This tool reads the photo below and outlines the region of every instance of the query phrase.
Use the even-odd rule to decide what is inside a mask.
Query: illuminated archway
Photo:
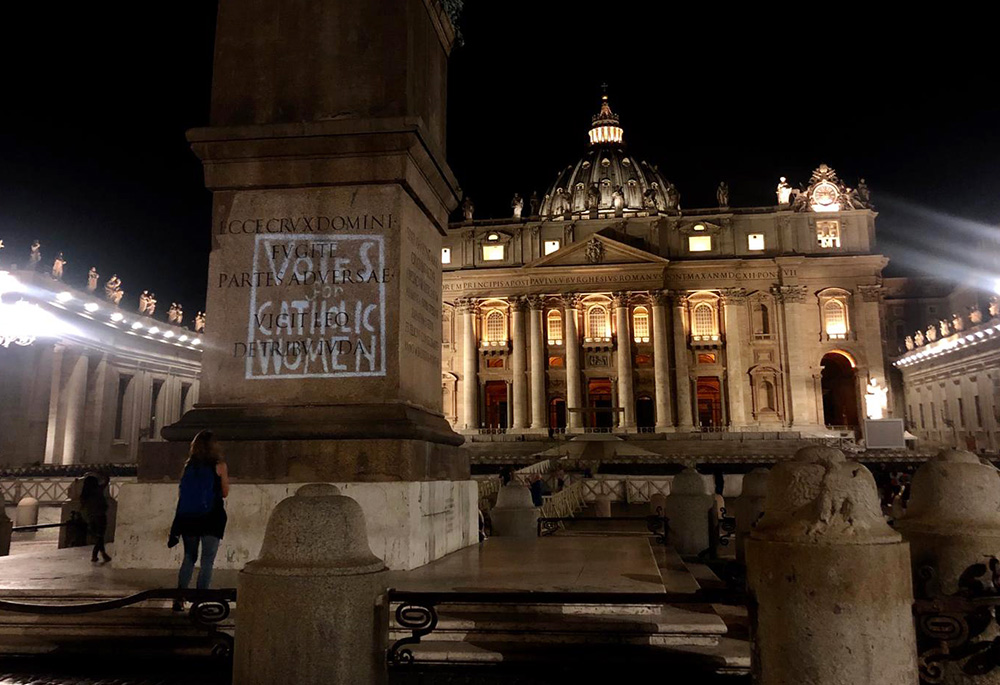
[[[855,369],[856,365],[855,361],[849,353],[839,350],[826,353],[821,360],[821,380],[824,424],[828,426],[858,426],[858,395]]]

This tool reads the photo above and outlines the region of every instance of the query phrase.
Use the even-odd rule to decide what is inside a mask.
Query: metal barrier
[[[543,537],[555,533],[561,525],[567,522],[644,522],[649,533],[653,534],[657,543],[664,545],[668,545],[669,519],[661,514],[655,514],[648,516],[625,516],[595,517],[591,516],[583,517],[539,517],[537,521],[537,537]]]

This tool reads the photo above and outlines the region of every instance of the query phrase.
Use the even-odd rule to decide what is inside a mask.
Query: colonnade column
[[[59,444],[59,411],[62,387],[63,359],[65,352],[65,347],[60,344],[54,344],[52,353],[51,374],[48,417],[46,422],[47,428],[45,452],[44,460],[46,464],[57,463],[58,451],[62,448]]]
[[[673,295],[674,302],[673,313],[674,357],[677,403],[677,425],[679,430],[685,431],[693,428],[693,419],[690,376],[689,378],[689,358],[686,323],[687,318],[688,300],[687,295],[676,291]]]
[[[478,349],[475,326],[478,309],[474,299],[460,300],[457,304],[462,316],[463,338],[463,375],[462,379],[463,399],[463,430],[472,431],[479,429],[479,419],[478,404],[479,394],[478,371]]]
[[[530,297],[528,301],[530,308],[529,312],[530,322],[529,329],[530,343],[531,430],[536,431],[544,431],[547,426],[545,357],[546,351],[544,334],[543,301],[540,297]]]
[[[667,309],[669,296],[665,291],[655,291],[651,294],[652,298],[652,322],[655,404],[655,427],[658,432],[671,427],[673,423],[670,408],[669,355],[669,347],[667,337]]]
[[[580,353],[577,325],[577,310],[579,299],[574,295],[568,295],[563,298],[563,317],[566,369],[567,404],[567,424],[570,429],[578,429],[582,427],[582,416],[580,412],[572,409],[582,409]]]
[[[511,298],[512,316],[512,358],[513,408],[511,429],[515,431],[523,431],[528,425],[527,372],[526,339],[525,330],[525,311],[527,303],[524,297]]]
[[[636,424],[635,417],[635,401],[633,391],[632,353],[632,335],[629,318],[629,292],[618,292],[613,295],[612,303],[615,309],[616,321],[617,343],[618,395],[618,403],[624,409],[619,426],[625,429],[634,428]]]
[[[746,294],[744,288],[730,288],[721,290],[724,317],[726,366],[728,383],[729,411],[730,426],[737,427],[746,425],[745,398],[745,388],[747,384],[746,374],[743,363],[743,348],[746,342],[743,338],[743,328],[740,314],[746,303]]]

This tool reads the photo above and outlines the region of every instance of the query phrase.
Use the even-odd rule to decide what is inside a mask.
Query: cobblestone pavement
[[[23,658],[0,658],[0,685],[228,685],[231,681],[230,673],[219,668],[216,662],[200,659],[145,660],[141,662],[122,662],[108,663],[105,656],[100,663],[89,662],[81,658],[67,659],[55,659],[51,657],[27,657]]]

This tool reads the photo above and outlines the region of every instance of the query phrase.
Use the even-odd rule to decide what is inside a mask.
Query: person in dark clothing
[[[111,560],[105,548],[105,540],[108,522],[108,503],[106,495],[106,490],[109,480],[105,477],[95,473],[88,473],[84,479],[80,498],[81,504],[81,514],[86,526],[88,535],[94,539],[95,543],[92,554],[92,563],[98,562],[100,556],[105,563]]]
[[[201,548],[201,564],[196,587],[200,590],[207,589],[211,583],[214,562],[227,522],[224,500],[229,495],[229,479],[228,470],[213,434],[209,431],[201,431],[192,441],[189,454],[180,482],[177,509],[171,529],[168,546],[172,547],[183,540],[184,556],[178,575],[178,589],[188,589]],[[174,600],[174,610],[180,611],[184,609],[182,599]]]
[[[544,503],[544,496],[551,494],[551,490],[540,474],[534,474],[531,479],[531,482],[529,487],[531,494],[533,505],[540,508]]]

